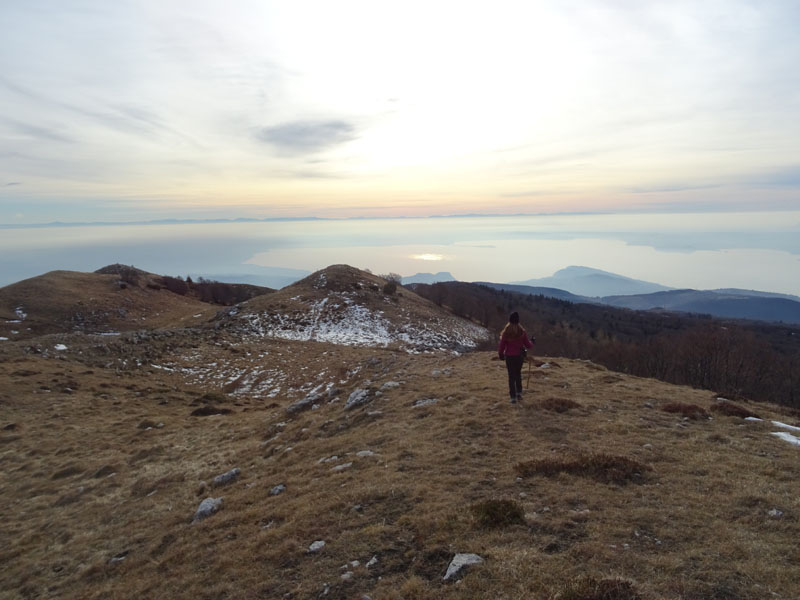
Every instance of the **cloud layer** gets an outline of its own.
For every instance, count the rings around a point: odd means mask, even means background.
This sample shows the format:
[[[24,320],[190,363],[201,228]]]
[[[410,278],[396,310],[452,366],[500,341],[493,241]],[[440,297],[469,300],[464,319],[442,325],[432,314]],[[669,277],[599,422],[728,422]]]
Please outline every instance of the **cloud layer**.
[[[790,1],[728,0],[724,2],[581,0],[571,3],[500,0],[496,4],[410,1],[393,7],[368,1],[270,3],[242,0],[233,6],[177,0],[169,3],[85,0],[31,0],[0,3],[0,182],[24,182],[24,186],[0,185],[0,222],[14,222],[16,214],[48,214],[62,220],[112,217],[137,207],[143,218],[183,214],[187,211],[238,211],[236,216],[582,211],[712,207],[735,209],[753,204],[775,209],[796,207],[800,148],[800,37],[796,35],[800,4]]]

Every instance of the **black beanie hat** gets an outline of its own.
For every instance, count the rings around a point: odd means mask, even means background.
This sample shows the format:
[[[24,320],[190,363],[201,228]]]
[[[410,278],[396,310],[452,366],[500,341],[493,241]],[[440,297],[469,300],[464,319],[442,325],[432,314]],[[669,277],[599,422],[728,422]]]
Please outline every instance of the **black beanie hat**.
[[[510,314],[509,318],[509,322],[513,324],[515,324],[519,323],[519,316],[518,312],[515,311]]]

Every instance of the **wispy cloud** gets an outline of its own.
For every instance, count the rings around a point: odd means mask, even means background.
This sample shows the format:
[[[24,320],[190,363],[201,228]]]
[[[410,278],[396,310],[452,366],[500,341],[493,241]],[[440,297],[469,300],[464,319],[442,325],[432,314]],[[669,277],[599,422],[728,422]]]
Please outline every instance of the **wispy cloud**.
[[[22,182],[15,181],[13,182],[9,182],[5,184],[5,187],[17,186],[22,185]]]
[[[2,117],[0,117],[0,123],[13,133],[40,140],[44,140],[65,143],[73,143],[75,140],[59,131],[58,129]]]
[[[309,154],[319,152],[348,142],[357,138],[356,128],[353,124],[343,120],[299,120],[280,124],[275,126],[261,128],[254,134],[257,140],[272,146],[282,153],[287,154]]]

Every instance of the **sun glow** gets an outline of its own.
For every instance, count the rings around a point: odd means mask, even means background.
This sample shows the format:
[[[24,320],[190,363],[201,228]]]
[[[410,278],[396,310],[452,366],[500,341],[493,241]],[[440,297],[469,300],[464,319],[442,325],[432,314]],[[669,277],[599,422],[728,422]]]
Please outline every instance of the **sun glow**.
[[[440,254],[425,253],[421,254],[411,255],[412,260],[413,259],[427,261],[440,261],[444,260],[444,256]]]

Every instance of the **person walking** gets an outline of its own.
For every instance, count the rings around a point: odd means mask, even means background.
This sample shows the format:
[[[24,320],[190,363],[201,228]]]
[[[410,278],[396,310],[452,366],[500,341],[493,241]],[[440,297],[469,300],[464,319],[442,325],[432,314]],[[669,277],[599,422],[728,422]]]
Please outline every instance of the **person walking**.
[[[519,316],[518,312],[512,312],[501,334],[498,349],[498,355],[501,360],[505,359],[508,375],[510,400],[513,405],[522,399],[522,371],[525,355],[525,350],[534,347],[526,331],[519,323]]]

